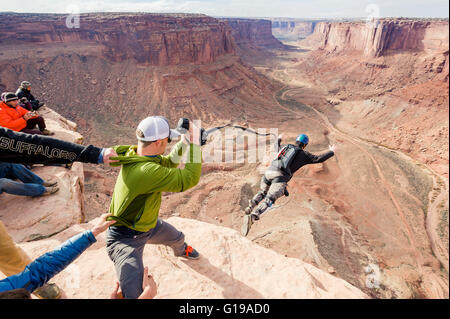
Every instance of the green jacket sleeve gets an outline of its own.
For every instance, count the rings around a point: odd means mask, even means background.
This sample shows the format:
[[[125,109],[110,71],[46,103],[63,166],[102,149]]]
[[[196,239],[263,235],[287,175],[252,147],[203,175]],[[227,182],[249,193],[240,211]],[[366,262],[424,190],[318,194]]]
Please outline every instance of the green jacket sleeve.
[[[162,165],[149,165],[144,168],[143,174],[141,174],[141,182],[137,184],[141,188],[138,193],[165,192],[183,192],[195,186],[199,182],[201,174],[201,153],[200,146],[192,144],[190,146],[189,157],[184,169],[180,169],[172,167],[165,167]],[[170,155],[165,159],[170,161]],[[174,151],[178,151],[177,147]],[[151,176],[151,180],[147,177]],[[173,165],[179,165],[174,163],[173,163]]]
[[[129,145],[117,145],[119,146],[114,146],[112,147],[116,152],[119,156],[123,156],[128,151],[131,146]]]
[[[181,141],[180,141],[173,147],[169,155],[161,157],[161,164],[166,167],[177,168],[180,163],[183,156],[189,145],[185,144]]]

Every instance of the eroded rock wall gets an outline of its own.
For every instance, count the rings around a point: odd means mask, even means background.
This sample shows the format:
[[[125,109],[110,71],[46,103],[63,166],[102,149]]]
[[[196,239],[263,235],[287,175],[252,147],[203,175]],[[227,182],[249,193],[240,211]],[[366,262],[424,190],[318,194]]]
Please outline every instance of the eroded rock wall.
[[[415,20],[403,19],[381,19],[381,20],[370,22],[321,22],[317,24],[312,35],[305,41],[313,47],[322,49],[331,52],[352,51],[360,51],[367,57],[377,57],[385,55],[394,50],[424,51],[443,52],[448,51],[449,45],[448,21]]]
[[[222,19],[229,24],[232,29],[232,34],[235,40],[238,45],[245,44],[250,44],[267,47],[281,47],[282,45],[272,34],[272,25],[271,21],[267,20],[257,19]]]
[[[67,15],[45,14],[1,14],[0,19],[0,46],[17,45],[53,45],[88,44],[102,46],[102,55],[113,61],[120,62],[131,58],[140,63],[146,63],[152,65],[176,65],[186,63],[212,63],[220,56],[235,52],[235,47],[231,34],[231,30],[226,24],[208,16],[189,14],[116,14],[84,14],[80,15],[79,27],[69,28],[66,24]]]

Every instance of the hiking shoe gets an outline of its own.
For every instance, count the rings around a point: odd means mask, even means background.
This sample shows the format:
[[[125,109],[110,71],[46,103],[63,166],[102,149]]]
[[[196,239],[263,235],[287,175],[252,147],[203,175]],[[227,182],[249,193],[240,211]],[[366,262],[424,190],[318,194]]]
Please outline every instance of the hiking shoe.
[[[245,208],[245,214],[249,215],[249,213],[250,215],[256,205],[254,204],[252,200],[249,200],[248,202],[248,206],[249,207]]]
[[[252,216],[254,215],[247,214],[249,215],[245,215],[243,220],[243,224],[241,228],[241,233],[243,236],[247,236],[253,223],[253,219]]]
[[[45,190],[43,194],[42,195],[42,196],[49,195],[56,193],[58,190],[59,192],[59,188],[55,186],[51,186],[53,187],[45,187]]]
[[[44,183],[42,185],[45,187],[51,187],[57,185],[57,181],[44,181]]]
[[[45,129],[42,131],[43,135],[54,135],[55,133],[46,129]]]
[[[56,284],[52,283],[48,284],[46,284],[39,288],[35,290],[34,290],[33,294],[37,297],[41,299],[60,299],[61,295],[61,292],[59,288]]]
[[[198,259],[199,257],[199,253],[193,248],[185,243],[184,244],[184,253],[183,257],[185,257],[191,259]]]

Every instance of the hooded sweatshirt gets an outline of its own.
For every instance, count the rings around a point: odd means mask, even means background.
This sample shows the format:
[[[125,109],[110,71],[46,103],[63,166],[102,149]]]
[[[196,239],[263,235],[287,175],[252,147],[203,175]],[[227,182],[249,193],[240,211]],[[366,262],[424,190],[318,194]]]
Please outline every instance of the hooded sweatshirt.
[[[142,232],[146,232],[155,227],[158,217],[161,202],[162,192],[183,192],[195,186],[199,181],[201,173],[201,153],[200,146],[191,143],[189,156],[184,169],[177,168],[187,146],[180,141],[173,148],[168,156],[140,156],[136,154],[138,146],[117,146],[113,148],[119,156],[110,159],[119,159],[119,163],[112,163],[111,166],[122,166],[115,186],[109,211],[113,215],[109,218],[117,221],[114,226],[124,226]]]

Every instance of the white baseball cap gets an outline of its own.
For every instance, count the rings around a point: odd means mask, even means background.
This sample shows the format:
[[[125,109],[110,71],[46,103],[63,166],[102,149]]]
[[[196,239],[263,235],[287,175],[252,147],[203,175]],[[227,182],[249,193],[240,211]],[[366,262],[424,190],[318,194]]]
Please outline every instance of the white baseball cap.
[[[153,117],[148,117],[139,123],[138,128],[144,134],[144,138],[137,136],[137,140],[148,142],[164,139],[168,137],[171,139],[176,138],[182,134],[177,131],[170,128],[169,123],[167,119],[161,116],[151,116]]]

